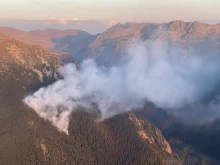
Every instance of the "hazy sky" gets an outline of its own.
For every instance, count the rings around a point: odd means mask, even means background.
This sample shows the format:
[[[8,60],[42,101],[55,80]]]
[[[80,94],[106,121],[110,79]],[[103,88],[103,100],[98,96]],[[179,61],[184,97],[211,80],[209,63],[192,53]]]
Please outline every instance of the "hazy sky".
[[[120,21],[166,21],[179,19],[187,21],[196,20],[220,20],[220,0],[86,0],[88,1],[80,0],[1,0],[0,5],[0,18],[11,18],[34,19],[44,19],[53,18],[62,19],[60,18],[68,19],[72,19],[76,18],[81,19],[110,20],[114,19]]]

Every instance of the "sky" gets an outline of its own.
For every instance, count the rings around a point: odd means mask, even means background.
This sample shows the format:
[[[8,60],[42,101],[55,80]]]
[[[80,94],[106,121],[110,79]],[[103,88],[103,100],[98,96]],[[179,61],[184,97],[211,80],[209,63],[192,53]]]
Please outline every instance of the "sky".
[[[94,20],[109,20],[121,22],[133,21],[138,22],[142,22],[146,21],[153,22],[162,22],[174,20],[194,21],[195,20],[220,20],[220,0],[89,0],[85,1],[81,0],[1,0],[0,5],[0,18],[23,19],[35,20],[46,19],[57,19]]]

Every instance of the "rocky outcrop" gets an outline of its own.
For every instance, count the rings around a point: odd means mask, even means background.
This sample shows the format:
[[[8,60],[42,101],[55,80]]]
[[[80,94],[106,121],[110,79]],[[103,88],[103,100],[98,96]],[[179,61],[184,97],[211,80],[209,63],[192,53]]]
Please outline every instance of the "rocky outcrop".
[[[139,135],[141,138],[147,140],[151,145],[155,145],[160,148],[161,148],[162,151],[166,151],[166,152],[171,154],[172,153],[171,148],[169,144],[163,136],[159,129],[158,129],[155,127],[149,122],[144,121],[143,119],[137,118],[134,114],[130,113],[129,115],[129,119],[134,122]]]

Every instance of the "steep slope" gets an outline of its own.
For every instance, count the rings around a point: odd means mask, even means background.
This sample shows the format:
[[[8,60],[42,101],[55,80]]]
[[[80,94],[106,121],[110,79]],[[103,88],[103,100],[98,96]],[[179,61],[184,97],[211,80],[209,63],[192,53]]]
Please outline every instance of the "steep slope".
[[[104,164],[108,165],[115,164],[170,164],[179,164],[180,162],[177,156],[171,153],[169,145],[164,139],[159,131],[150,123],[137,119],[134,114],[126,114],[115,117],[99,123],[95,122],[94,119],[95,118],[80,110],[73,114],[69,130],[70,135],[58,133],[56,129],[49,123],[37,118],[33,114],[29,116],[29,130],[32,141],[34,141],[34,146],[35,150],[28,154],[23,151],[23,155],[20,160],[21,164],[28,161],[31,165],[35,162],[41,161],[41,164],[82,164],[95,165]],[[141,122],[143,128],[140,127],[137,122]],[[34,159],[30,159],[31,155],[36,155]]]
[[[31,46],[18,41],[4,35],[0,33],[0,58],[1,56],[0,65],[0,105],[0,140],[0,164],[15,164],[18,162],[20,154],[23,149],[27,154],[29,151],[25,151],[25,148],[20,148],[20,145],[27,143],[31,140],[27,131],[28,128],[26,123],[28,115],[24,109],[25,109],[23,105],[22,100],[27,91],[38,86],[43,82],[46,84],[56,79],[57,75],[55,71],[57,67],[59,67],[64,64],[57,59],[53,57],[53,53],[46,51],[38,46]]]
[[[49,78],[54,76],[55,69],[63,64],[63,62],[59,61],[59,56],[63,56],[61,54],[55,53],[50,52],[43,49],[39,46],[31,46],[23,43],[12,38],[8,37],[3,34],[0,34],[0,41],[1,43],[0,48],[1,66],[0,64],[1,69],[1,73],[7,76],[10,72],[10,67],[16,68],[17,67],[22,67],[26,70],[31,70],[29,71],[33,72],[38,75],[38,79],[42,82],[43,82],[44,78]],[[18,75],[14,75],[15,78]]]
[[[200,126],[193,125],[183,122],[182,119],[176,117],[164,110],[156,107],[151,103],[147,102],[143,109],[139,109],[134,113],[139,117],[141,117],[150,121],[158,128],[162,131],[163,134],[166,138],[171,146],[172,150],[181,158],[183,165],[198,165],[202,164],[206,165],[217,165],[220,163],[218,150],[220,145],[219,136],[220,138],[219,125],[219,119],[211,123],[204,124]]]
[[[73,114],[69,129],[69,136],[56,130],[49,122],[41,118],[31,109],[26,106],[22,101],[24,97],[28,92],[32,92],[40,86],[45,85],[55,80],[58,76],[55,69],[64,64],[52,53],[43,49],[39,46],[34,46],[28,45],[0,33],[0,55],[1,59],[0,64],[0,122],[0,164],[78,164],[86,165],[113,164],[162,164],[167,165],[180,163],[179,158],[172,153],[169,145],[160,132],[149,122],[139,119],[132,113],[120,115],[102,122],[96,122],[93,115],[89,115],[81,109]]]

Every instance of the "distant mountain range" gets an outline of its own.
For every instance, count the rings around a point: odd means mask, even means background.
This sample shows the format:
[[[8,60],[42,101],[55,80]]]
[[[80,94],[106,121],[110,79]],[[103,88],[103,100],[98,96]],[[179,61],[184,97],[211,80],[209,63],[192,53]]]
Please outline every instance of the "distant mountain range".
[[[15,19],[0,19],[0,26],[5,26],[12,27],[16,29],[27,31],[34,30],[44,30],[49,28],[62,30],[71,29],[78,29],[89,32],[89,33],[94,34],[100,33],[106,30],[111,26],[115,24],[116,21],[114,20],[106,20],[102,21],[85,19],[80,19],[76,18],[70,19],[61,19],[49,18],[51,19],[39,20],[35,20]]]

